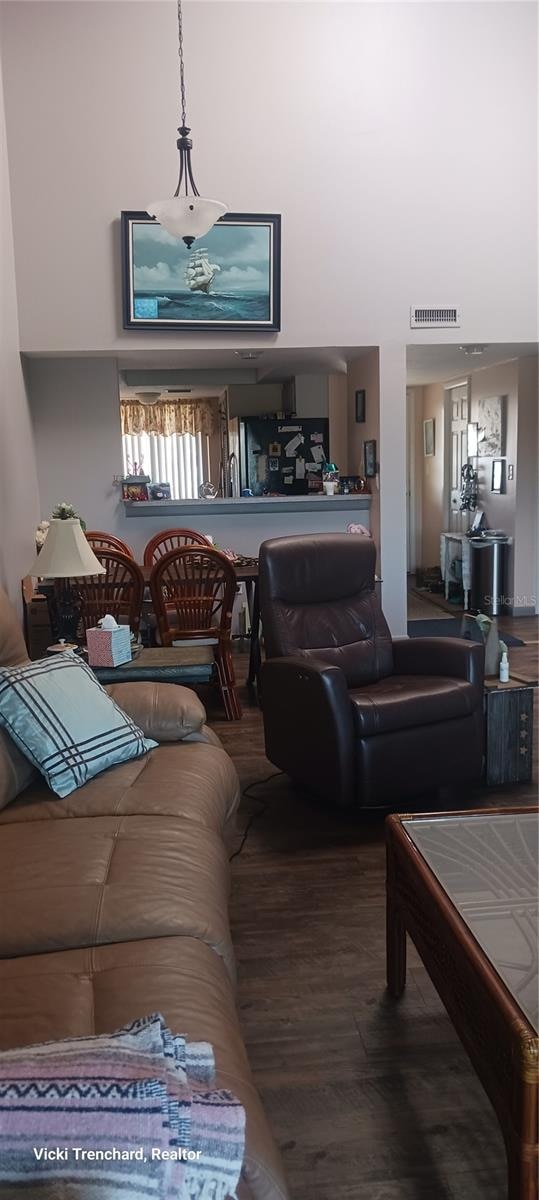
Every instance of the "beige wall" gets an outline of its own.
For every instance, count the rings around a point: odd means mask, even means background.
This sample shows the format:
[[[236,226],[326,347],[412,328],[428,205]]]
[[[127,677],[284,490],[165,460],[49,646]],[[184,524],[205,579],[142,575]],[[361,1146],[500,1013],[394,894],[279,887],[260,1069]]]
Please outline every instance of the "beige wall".
[[[381,461],[380,446],[380,373],[379,354],[377,349],[373,349],[348,364],[348,470],[350,474],[364,475],[364,465],[363,446],[365,440],[375,439],[377,443],[377,458],[380,462],[380,474],[368,481],[372,496],[371,511],[371,530],[377,549],[377,570],[381,563],[380,545],[380,489],[383,479],[384,465]],[[366,419],[364,423],[357,423],[355,417],[355,391],[363,388],[366,393]]]
[[[40,518],[34,450],[25,384],[19,351],[19,339],[8,169],[5,133],[1,64],[0,60],[0,371],[0,583],[19,607],[20,601],[20,580],[27,572],[35,551],[35,528]]]
[[[431,384],[423,387],[422,392],[423,404],[416,409],[416,420],[419,424],[418,453],[417,461],[421,478],[421,566],[429,568],[438,565],[440,560],[440,534],[447,526],[447,516],[444,510],[444,384]],[[435,455],[425,457],[423,446],[423,422],[432,417],[435,422]]]
[[[348,386],[347,375],[342,373],[328,375],[329,446],[330,458],[338,467],[342,475],[349,472],[348,418]]]
[[[289,346],[379,344],[385,339],[410,340],[409,304],[449,299],[463,308],[459,341],[532,340],[536,332],[536,6],[507,0],[486,4],[234,2],[186,0],[184,8],[189,123],[193,126],[195,175],[200,190],[227,200],[232,211],[283,213],[283,330],[278,341]],[[176,7],[172,0],[82,0],[76,2],[16,1],[1,4],[6,47],[6,95],[23,349],[63,353],[230,343],[230,335],[122,331],[120,311],[119,215],[122,209],[146,209],[150,199],[173,192],[177,169],[176,133],[178,102]],[[271,97],[276,97],[286,120],[277,138]],[[451,177],[466,185],[441,188],[450,164]],[[323,147],[331,147],[331,169],[323,169]],[[491,146],[504,146],[504,170]],[[51,224],[46,237],[35,207]],[[438,332],[437,340],[455,340],[452,330]],[[369,48],[358,71],[358,46]],[[265,343],[253,332],[246,345]],[[458,86],[453,86],[455,63],[459,64]]]

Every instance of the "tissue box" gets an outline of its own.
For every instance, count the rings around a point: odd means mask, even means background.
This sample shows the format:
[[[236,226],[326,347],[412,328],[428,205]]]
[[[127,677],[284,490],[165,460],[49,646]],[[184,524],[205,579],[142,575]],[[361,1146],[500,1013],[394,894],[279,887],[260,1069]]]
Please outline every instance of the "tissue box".
[[[87,638],[88,660],[90,666],[109,667],[123,664],[132,660],[131,645],[131,636],[129,626],[119,626],[114,629],[91,628],[87,630]]]

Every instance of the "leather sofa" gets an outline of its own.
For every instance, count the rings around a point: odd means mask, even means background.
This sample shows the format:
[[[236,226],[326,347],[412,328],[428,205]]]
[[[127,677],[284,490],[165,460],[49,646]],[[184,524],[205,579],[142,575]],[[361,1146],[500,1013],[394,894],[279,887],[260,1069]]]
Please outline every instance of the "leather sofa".
[[[288,1194],[279,1156],[252,1080],[237,1018],[234,990],[234,960],[227,914],[229,879],[227,840],[233,829],[239,794],[236,770],[214,734],[204,726],[205,712],[194,693],[170,684],[119,684],[109,690],[148,735],[164,743],[143,757],[112,768],[66,798],[57,798],[2,731],[0,740],[0,1050],[47,1040],[113,1030],[139,1016],[161,1010],[171,1030],[214,1045],[218,1087],[230,1088],[240,1099],[247,1113],[247,1147],[240,1196],[254,1200],[285,1200]],[[15,615],[4,594],[0,592],[0,665],[16,665],[27,660],[26,648]]]
[[[259,564],[260,601],[267,659],[260,678],[267,758],[297,783],[328,802],[345,807],[384,808],[411,801],[446,784],[462,784],[480,777],[482,765],[484,646],[454,638],[392,639],[375,592],[375,547],[371,539],[342,533],[273,539],[262,543]]]

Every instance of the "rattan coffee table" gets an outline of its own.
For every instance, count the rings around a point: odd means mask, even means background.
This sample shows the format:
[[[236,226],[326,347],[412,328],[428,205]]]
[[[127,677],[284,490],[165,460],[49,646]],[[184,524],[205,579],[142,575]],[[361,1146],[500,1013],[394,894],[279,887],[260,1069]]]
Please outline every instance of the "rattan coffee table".
[[[387,818],[387,985],[394,998],[403,994],[406,974],[406,934],[411,937],[498,1116],[506,1146],[509,1200],[537,1200],[538,1170],[538,866],[539,808],[514,808],[412,816],[394,815]]]

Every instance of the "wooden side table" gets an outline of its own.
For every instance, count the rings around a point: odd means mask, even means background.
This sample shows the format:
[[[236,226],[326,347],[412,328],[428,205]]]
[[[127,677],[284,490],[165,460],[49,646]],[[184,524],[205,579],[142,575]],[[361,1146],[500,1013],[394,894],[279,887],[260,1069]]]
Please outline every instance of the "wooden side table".
[[[507,683],[501,683],[496,677],[485,681],[485,784],[490,785],[530,782],[532,777],[533,719],[533,687],[524,685],[511,677]]]

